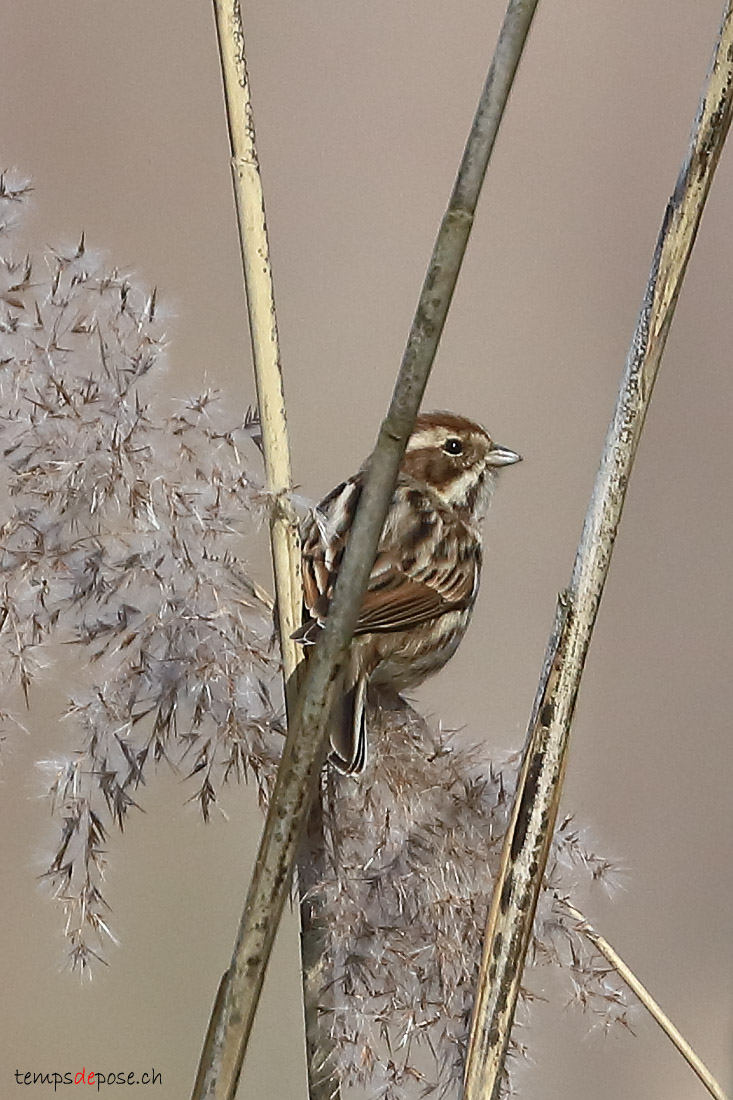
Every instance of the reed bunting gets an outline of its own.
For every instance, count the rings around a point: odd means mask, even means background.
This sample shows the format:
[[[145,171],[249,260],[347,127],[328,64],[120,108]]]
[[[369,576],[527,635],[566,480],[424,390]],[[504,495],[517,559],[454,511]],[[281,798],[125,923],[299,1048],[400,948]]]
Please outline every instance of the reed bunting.
[[[342,673],[341,691],[330,718],[331,762],[344,773],[357,774],[364,769],[367,748],[366,699],[369,684],[399,691],[416,686],[443,667],[456,650],[467,629],[479,587],[482,553],[480,523],[487,511],[498,470],[522,460],[517,452],[495,444],[480,424],[446,411],[421,414],[409,439],[350,648]],[[302,533],[303,553],[304,622],[292,637],[304,644],[315,642],[325,620],[334,585],[363,484],[364,468],[334,489],[306,519]]]

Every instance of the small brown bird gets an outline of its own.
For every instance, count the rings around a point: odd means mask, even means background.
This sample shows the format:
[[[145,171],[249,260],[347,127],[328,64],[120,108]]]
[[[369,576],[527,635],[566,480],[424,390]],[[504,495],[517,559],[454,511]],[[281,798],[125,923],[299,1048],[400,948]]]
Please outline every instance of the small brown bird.
[[[369,683],[398,691],[414,687],[442,668],[456,650],[467,629],[479,587],[482,553],[480,523],[487,511],[498,470],[522,460],[515,451],[496,445],[479,423],[448,412],[440,411],[419,415],[407,446],[343,674],[342,692],[330,718],[331,761],[347,775],[362,772],[366,758],[366,696]],[[303,524],[303,552],[304,622],[292,637],[305,644],[315,642],[325,618],[363,484],[364,468],[327,495]]]

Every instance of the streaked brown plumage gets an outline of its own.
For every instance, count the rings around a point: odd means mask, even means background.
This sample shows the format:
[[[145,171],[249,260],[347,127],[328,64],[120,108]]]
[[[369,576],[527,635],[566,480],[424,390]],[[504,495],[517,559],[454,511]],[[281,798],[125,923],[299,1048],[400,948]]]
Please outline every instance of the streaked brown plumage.
[[[486,513],[498,469],[521,460],[517,452],[495,445],[483,428],[471,420],[446,412],[433,412],[419,416],[409,441],[343,674],[343,691],[330,720],[331,760],[342,771],[352,774],[363,770],[366,757],[366,691],[369,683],[401,690],[416,686],[448,662],[466,631],[478,590],[482,558],[480,523]],[[304,623],[293,637],[305,644],[315,641],[326,616],[334,584],[363,483],[363,469],[328,494],[303,524]]]

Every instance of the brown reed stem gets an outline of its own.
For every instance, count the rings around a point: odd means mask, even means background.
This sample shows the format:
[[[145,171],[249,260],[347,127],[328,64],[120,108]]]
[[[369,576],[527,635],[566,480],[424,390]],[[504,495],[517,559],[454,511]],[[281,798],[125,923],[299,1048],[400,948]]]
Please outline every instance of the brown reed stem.
[[[585,662],[609,566],[636,451],[678,297],[714,173],[729,128],[733,109],[733,14],[727,1],[706,87],[694,122],[690,146],[664,215],[643,303],[631,344],[612,422],[606,439],[568,590],[561,596],[530,721],[519,781],[489,914],[466,1065],[464,1100],[496,1100],[500,1093],[503,1067],[539,892],[541,888],[562,788],[571,724]]]
[[[510,0],[498,45],[482,93],[447,210],[441,224],[389,408],[378,437],[324,630],[308,663],[303,689],[289,730],[232,959],[223,1012],[214,1037],[212,1060],[200,1095],[208,1100],[233,1100],[277,927],[281,916],[301,838],[309,813],[325,751],[325,733],[335,682],[352,635],[404,450],[416,417],[448,311],[470,233],[480,190],[537,0]],[[242,36],[236,0],[229,0],[221,18],[225,34],[233,24],[237,38],[235,56],[243,77]],[[216,0],[217,14],[223,6]]]

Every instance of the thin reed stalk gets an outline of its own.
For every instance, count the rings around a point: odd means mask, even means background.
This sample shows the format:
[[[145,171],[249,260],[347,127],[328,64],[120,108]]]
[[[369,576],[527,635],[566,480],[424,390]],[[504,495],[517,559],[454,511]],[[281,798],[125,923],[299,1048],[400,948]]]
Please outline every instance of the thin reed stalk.
[[[325,752],[325,733],[335,682],[352,635],[404,450],[420,405],[465,252],[480,191],[506,103],[538,0],[510,0],[500,37],[468,139],[454,189],[437,238],[387,415],[382,424],[323,633],[308,664],[305,679],[289,730],[237,938],[220,1015],[208,1045],[209,1065],[199,1071],[200,1097],[210,1100],[233,1100],[274,939],[286,899],[301,838],[307,822]],[[246,82],[241,18],[236,0],[215,1],[220,38],[231,38],[223,64],[225,81],[230,70],[232,87]],[[250,171],[248,158],[235,155],[235,180]],[[251,113],[248,108],[238,115],[239,125],[251,131]],[[246,222],[240,214],[240,235],[246,235]]]
[[[728,1100],[727,1095],[708,1068],[654,998],[647,988],[604,936],[598,932],[582,913],[566,899],[563,903],[566,910],[578,923],[578,929],[594,946],[609,963],[630,989],[699,1078],[714,1100]]]
[[[246,295],[248,318],[267,488],[271,496],[270,539],[276,597],[274,604],[278,629],[288,716],[292,714],[300,680],[301,649],[290,637],[299,624],[302,604],[298,520],[291,507],[292,478],[283,380],[265,208],[246,60],[244,32],[238,0],[214,0],[214,5],[231,155],[231,166]],[[317,998],[309,980],[311,968],[304,964],[320,941],[314,923],[312,906],[301,907],[305,1023],[308,1048],[315,1050],[323,1044]],[[215,1055],[214,1037],[226,1002],[228,971],[222,979],[210,1020],[193,1095],[202,1095],[207,1071]],[[333,1082],[328,1095],[336,1096],[338,1089]],[[309,1080],[313,1060],[309,1058]],[[313,844],[309,855],[316,855]]]

